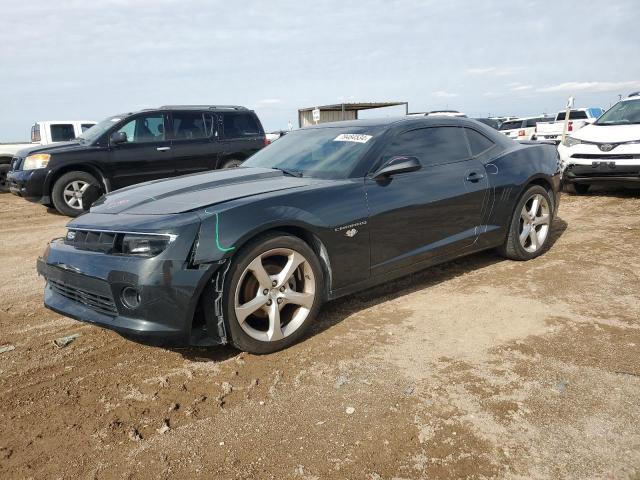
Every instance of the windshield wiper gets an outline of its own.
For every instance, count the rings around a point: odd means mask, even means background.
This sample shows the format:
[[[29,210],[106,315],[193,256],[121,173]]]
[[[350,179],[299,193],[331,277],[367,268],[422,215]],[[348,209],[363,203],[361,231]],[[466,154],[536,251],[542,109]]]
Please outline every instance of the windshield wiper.
[[[299,178],[303,177],[303,172],[299,171],[291,170],[279,167],[270,167],[273,169],[281,171],[286,175],[287,175]]]

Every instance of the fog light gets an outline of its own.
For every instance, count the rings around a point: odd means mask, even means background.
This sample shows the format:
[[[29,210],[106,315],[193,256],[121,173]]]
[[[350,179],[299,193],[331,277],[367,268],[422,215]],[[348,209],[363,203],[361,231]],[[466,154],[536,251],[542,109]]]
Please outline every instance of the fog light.
[[[136,288],[130,287],[126,287],[122,289],[121,296],[122,302],[126,307],[130,309],[134,309],[138,307],[140,303],[140,294]]]

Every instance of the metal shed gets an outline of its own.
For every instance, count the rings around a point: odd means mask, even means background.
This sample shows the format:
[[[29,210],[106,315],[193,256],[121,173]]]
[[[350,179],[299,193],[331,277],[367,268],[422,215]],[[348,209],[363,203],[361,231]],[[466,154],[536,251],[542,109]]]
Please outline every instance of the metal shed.
[[[317,108],[320,112],[320,119],[318,123],[322,123],[346,120],[353,120],[358,119],[358,111],[363,110],[405,105],[405,114],[408,113],[408,102],[361,102],[357,103],[344,103],[304,108],[298,110],[299,127],[301,128],[315,124],[312,114],[313,110]]]

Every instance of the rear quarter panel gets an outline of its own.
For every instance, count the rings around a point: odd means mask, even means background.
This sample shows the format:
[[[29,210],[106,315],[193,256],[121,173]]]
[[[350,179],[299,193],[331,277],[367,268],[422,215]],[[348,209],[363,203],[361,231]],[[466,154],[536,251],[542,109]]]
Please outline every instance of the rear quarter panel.
[[[554,145],[535,142],[524,144],[515,144],[513,148],[506,150],[503,154],[486,164],[486,169],[488,174],[490,193],[487,219],[485,223],[485,230],[479,240],[483,246],[495,246],[500,244],[504,241],[516,204],[524,192],[531,184],[540,183],[549,189],[556,209],[558,205],[561,183],[561,171],[559,155]]]

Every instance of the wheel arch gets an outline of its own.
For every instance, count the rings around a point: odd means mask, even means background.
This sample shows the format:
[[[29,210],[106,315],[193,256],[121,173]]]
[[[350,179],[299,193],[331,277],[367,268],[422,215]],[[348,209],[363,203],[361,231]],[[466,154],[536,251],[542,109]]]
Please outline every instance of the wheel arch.
[[[109,180],[99,168],[90,164],[77,164],[73,165],[66,165],[50,173],[46,180],[46,183],[44,191],[51,197],[53,188],[57,180],[64,174],[75,171],[81,171],[89,174],[93,176],[101,183],[101,187],[103,188],[105,193],[110,192],[110,184]]]

